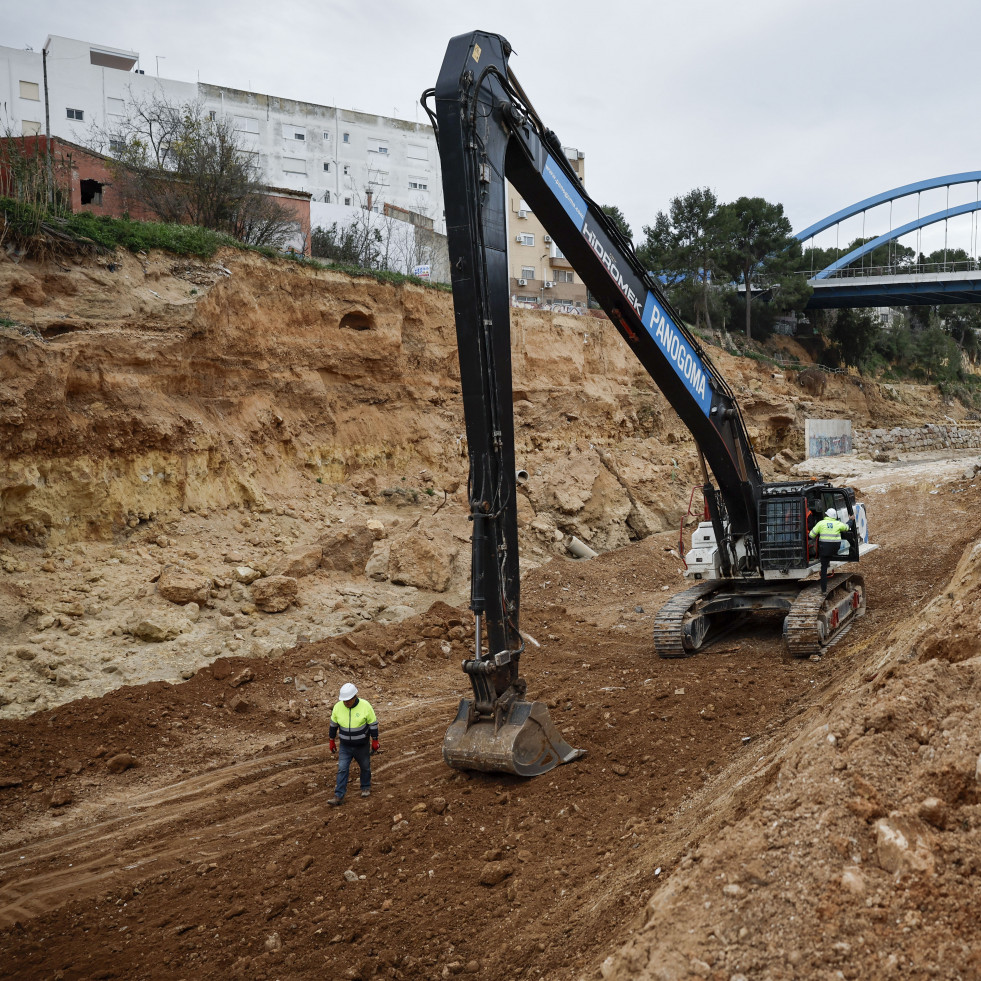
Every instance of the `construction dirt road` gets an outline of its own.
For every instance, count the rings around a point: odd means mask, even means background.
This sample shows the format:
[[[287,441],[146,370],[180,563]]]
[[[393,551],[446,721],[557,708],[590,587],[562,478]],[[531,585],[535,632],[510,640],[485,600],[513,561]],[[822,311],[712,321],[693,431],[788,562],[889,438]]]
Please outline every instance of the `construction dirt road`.
[[[213,485],[200,475],[141,513],[140,480],[128,505],[109,494],[64,504],[91,524],[70,534],[44,523],[58,505],[8,490],[3,548],[4,718],[0,723],[0,932],[6,976],[21,978],[380,978],[710,979],[981,978],[974,907],[981,874],[981,562],[978,460],[848,464],[879,549],[863,560],[870,610],[823,659],[796,661],[784,654],[779,621],[742,625],[690,660],[662,661],[652,655],[652,615],[682,583],[676,529],[695,464],[654,393],[609,394],[599,419],[562,404],[553,431],[577,427],[578,452],[535,423],[522,438],[533,477],[523,520],[522,630],[536,640],[522,660],[530,696],[545,701],[565,738],[588,755],[535,780],[450,771],[441,760],[441,738],[468,686],[458,665],[471,641],[464,560],[438,566],[467,531],[451,419],[430,448],[403,418],[409,437],[371,469],[362,457],[309,470],[314,444],[294,402],[267,419],[254,403],[242,412],[273,431],[292,426],[293,444],[272,454],[239,419],[235,438],[255,449],[250,479],[228,477],[238,446],[219,461],[211,422]],[[379,714],[382,752],[374,757],[372,795],[330,810],[335,767],[326,742],[330,711],[341,683],[354,679]],[[314,539],[339,555],[373,520],[360,557],[300,575],[297,602],[270,614],[256,607],[248,570],[267,571]],[[136,452],[182,455],[198,430],[171,421],[168,447],[160,419],[133,413],[109,460],[123,485]],[[32,461],[24,448],[7,460],[8,474],[39,466],[64,495],[81,480],[54,422],[37,413]],[[796,397],[766,389],[753,363],[740,378],[759,437],[792,446]],[[153,640],[137,625],[176,605],[156,594],[171,565],[209,582],[213,593],[180,605],[187,623]],[[82,352],[68,371],[74,437],[114,410],[109,382],[92,383]],[[609,552],[576,562],[554,546],[573,531]],[[44,355],[17,342],[6,349],[24,377]],[[450,415],[420,384],[400,397]],[[922,418],[924,395],[880,410]],[[391,495],[401,464],[421,493]],[[662,490],[632,478],[632,466],[656,469]],[[619,457],[594,450],[626,426]],[[518,412],[546,411],[529,383]],[[347,297],[367,318],[380,299]],[[585,489],[578,469],[597,452]],[[290,624],[270,647],[272,621]],[[582,329],[542,324],[578,340]],[[351,375],[320,367],[340,387]],[[209,291],[216,311],[236,304]],[[650,409],[632,421],[623,403]]]

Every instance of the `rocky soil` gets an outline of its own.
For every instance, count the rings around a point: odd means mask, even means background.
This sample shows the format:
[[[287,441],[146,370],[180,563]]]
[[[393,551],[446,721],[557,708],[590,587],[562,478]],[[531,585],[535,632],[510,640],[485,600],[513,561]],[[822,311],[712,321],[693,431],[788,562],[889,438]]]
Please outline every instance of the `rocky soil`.
[[[156,255],[34,265],[0,260],[0,314],[22,326],[0,328],[0,746],[0,926],[8,969],[14,977],[308,977],[781,978],[978,977],[972,910],[980,869],[978,684],[981,679],[977,458],[836,462],[866,502],[878,549],[863,562],[871,610],[821,661],[794,662],[783,654],[778,623],[742,627],[689,661],[657,661],[649,638],[652,614],[682,584],[676,538],[698,470],[689,435],[604,321],[520,312],[513,327],[518,458],[531,477],[520,489],[524,628],[538,643],[523,660],[531,691],[585,758],[534,780],[450,772],[439,758],[442,735],[466,686],[458,665],[470,642],[466,456],[449,297],[234,255],[199,264]],[[813,395],[766,365],[712,353],[740,399],[767,473],[815,470],[800,460],[804,417],[847,414],[856,426],[918,425],[953,413],[924,388],[875,386],[837,375]],[[330,709],[342,681],[355,679],[380,714],[383,752],[374,758],[374,795],[329,812],[334,767],[325,742]],[[573,534],[604,554],[577,562],[567,552]]]

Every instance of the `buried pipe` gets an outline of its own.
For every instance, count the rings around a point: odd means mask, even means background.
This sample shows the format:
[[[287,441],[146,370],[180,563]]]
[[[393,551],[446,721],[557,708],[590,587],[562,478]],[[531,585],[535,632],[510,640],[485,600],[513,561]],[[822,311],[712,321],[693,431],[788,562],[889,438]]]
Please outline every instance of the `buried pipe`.
[[[599,553],[592,549],[575,536],[572,536],[568,545],[568,549],[576,558],[583,559],[591,559],[597,557]]]
[[[529,478],[529,474],[527,470],[523,469],[517,469],[515,473],[516,481],[519,485],[523,484],[527,482]]]

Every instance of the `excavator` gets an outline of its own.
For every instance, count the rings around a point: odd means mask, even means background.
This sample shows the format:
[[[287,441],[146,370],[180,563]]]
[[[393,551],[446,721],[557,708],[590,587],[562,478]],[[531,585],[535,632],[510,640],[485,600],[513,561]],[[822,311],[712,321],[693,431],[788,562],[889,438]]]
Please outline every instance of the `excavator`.
[[[667,301],[655,277],[644,268],[627,239],[585,191],[554,132],[545,127],[509,66],[511,45],[500,35],[477,31],[451,39],[435,86],[421,96],[437,135],[444,193],[448,244],[469,461],[469,517],[473,524],[470,608],[475,620],[474,654],[462,663],[474,697],[463,699],[443,741],[443,759],[453,768],[535,776],[584,755],[565,741],[542,702],[530,700],[518,666],[526,643],[519,626],[520,599],[514,434],[512,402],[507,182],[521,195],[695,439],[701,468],[703,502],[684,573],[696,583],[672,597],[654,617],[654,651],[667,659],[691,655],[739,618],[759,611],[783,611],[785,644],[794,657],[810,657],[836,641],[866,609],[864,580],[859,574],[836,575],[825,596],[811,577],[820,567],[807,533],[814,516],[833,508],[850,526],[834,564],[855,562],[871,548],[865,514],[852,489],[821,481],[768,482],[763,479],[735,397],[701,345]]]

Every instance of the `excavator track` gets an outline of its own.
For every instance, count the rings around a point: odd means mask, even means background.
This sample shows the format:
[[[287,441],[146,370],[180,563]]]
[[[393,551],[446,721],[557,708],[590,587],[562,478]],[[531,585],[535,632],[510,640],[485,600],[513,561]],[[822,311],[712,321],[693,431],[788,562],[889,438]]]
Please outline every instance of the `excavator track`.
[[[686,657],[696,652],[705,636],[705,630],[696,633],[697,642],[693,643],[693,639],[690,634],[686,636],[685,626],[690,613],[700,600],[718,589],[722,584],[718,582],[702,582],[673,596],[659,611],[655,618],[653,630],[655,651],[660,658],[675,658]]]
[[[866,613],[866,602],[863,576],[857,575],[846,576],[842,581],[833,584],[827,595],[822,595],[818,585],[809,585],[802,589],[784,622],[784,639],[789,653],[796,658],[807,658],[818,654],[841,639],[857,618]]]

